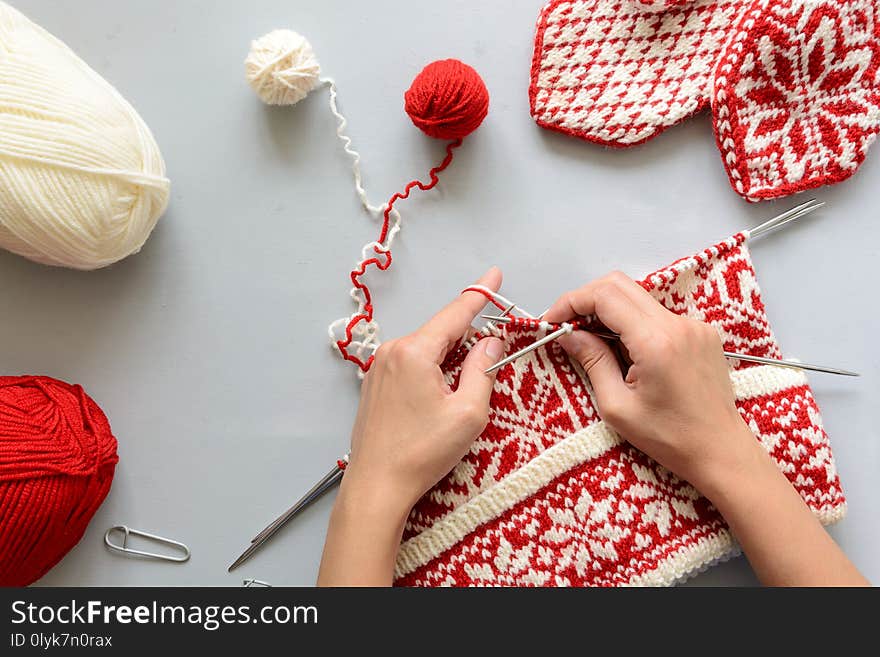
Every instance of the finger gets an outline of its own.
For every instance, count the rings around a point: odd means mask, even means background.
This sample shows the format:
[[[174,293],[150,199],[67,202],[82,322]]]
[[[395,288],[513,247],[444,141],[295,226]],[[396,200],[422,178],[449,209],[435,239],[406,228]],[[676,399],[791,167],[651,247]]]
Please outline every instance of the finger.
[[[610,346],[603,340],[592,334],[581,331],[577,331],[559,338],[559,343],[568,354],[581,365],[587,374],[593,387],[601,414],[612,399],[618,402],[618,406],[629,398],[632,393],[624,380],[616,355]]]
[[[645,314],[652,317],[671,313],[653,297],[638,283],[626,275],[619,272],[616,272],[608,276],[609,281],[615,285]]]
[[[425,337],[441,346],[438,356],[445,355],[445,351],[450,345],[458,342],[471,326],[471,322],[487,303],[487,298],[478,292],[468,291],[461,294],[437,314],[415,333],[421,337]],[[497,267],[492,267],[475,283],[484,286],[494,291],[500,288],[502,280],[502,273]]]
[[[577,289],[562,295],[544,315],[544,319],[551,322],[559,322],[569,320],[576,316],[585,316],[596,313],[595,304],[595,297],[598,291],[607,288],[615,288],[646,316],[655,316],[660,313],[667,312],[642,286],[621,272],[614,272],[606,276],[591,282]]]
[[[477,405],[488,408],[490,395],[495,381],[497,371],[489,374],[484,373],[486,369],[498,362],[503,354],[503,342],[496,338],[486,338],[477,343],[470,351],[463,362],[458,389],[455,394],[458,398]]]
[[[563,322],[578,316],[587,316],[594,315],[606,326],[621,335],[624,340],[643,333],[648,317],[635,302],[612,281],[605,278],[590,283],[576,290],[563,294],[543,317],[550,322]]]

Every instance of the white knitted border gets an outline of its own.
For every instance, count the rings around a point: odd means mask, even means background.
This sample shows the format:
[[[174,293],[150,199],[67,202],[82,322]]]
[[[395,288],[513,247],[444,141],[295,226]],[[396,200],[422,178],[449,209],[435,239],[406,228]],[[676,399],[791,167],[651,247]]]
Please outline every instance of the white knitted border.
[[[656,569],[633,578],[625,585],[634,587],[657,586],[672,586],[683,582],[706,570],[713,565],[726,561],[741,554],[741,549],[732,536],[729,530],[722,529],[695,542],[684,546],[677,552],[659,563]],[[814,513],[823,525],[834,524],[846,515],[846,504],[842,503],[837,506],[824,508]]]
[[[589,459],[596,458],[623,440],[601,420],[575,433],[544,451],[524,466],[505,477],[495,485],[454,510],[427,529],[402,544],[399,551],[395,568],[395,578],[407,575],[449,549],[483,524],[492,520],[525,499],[532,496],[558,476]],[[744,400],[777,393],[790,388],[807,385],[807,378],[803,371],[767,365],[731,372],[731,379],[736,399]],[[687,553],[679,557],[684,561],[700,565],[707,557]],[[718,558],[731,547],[718,545]],[[674,564],[668,567],[670,573],[678,569]],[[666,583],[674,583],[674,578]]]

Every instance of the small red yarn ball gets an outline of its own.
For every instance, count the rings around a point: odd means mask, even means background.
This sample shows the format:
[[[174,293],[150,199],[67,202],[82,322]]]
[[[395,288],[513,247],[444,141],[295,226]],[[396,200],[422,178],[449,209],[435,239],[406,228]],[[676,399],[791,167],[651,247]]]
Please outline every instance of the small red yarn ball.
[[[488,113],[489,93],[481,77],[473,68],[456,59],[446,59],[430,63],[421,71],[405,94],[405,110],[415,125],[430,137],[447,140],[462,139],[478,128]]]
[[[106,416],[81,387],[43,376],[0,376],[0,586],[25,586],[39,579],[80,541],[90,520],[109,492],[118,458],[116,451],[117,445]]]

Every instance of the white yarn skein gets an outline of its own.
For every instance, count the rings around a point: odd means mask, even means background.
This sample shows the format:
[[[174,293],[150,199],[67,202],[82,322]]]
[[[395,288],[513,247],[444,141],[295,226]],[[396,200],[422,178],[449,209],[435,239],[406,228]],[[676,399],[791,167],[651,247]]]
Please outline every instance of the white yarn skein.
[[[298,33],[288,29],[277,29],[252,42],[250,51],[245,61],[245,72],[248,83],[265,103],[272,105],[294,105],[308,95],[320,82],[320,65],[308,40]]]
[[[167,206],[170,185],[159,149],[145,123],[121,95],[66,45],[8,5],[0,1],[0,246],[37,262],[85,270],[104,267],[140,250]]]

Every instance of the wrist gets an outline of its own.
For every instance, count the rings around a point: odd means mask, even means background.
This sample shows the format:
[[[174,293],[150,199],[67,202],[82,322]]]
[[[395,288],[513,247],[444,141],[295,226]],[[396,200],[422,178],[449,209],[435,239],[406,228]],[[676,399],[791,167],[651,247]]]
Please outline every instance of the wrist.
[[[754,489],[760,480],[770,473],[778,475],[778,470],[769,455],[749,428],[741,419],[737,417],[737,421],[728,429],[719,433],[716,439],[721,447],[716,454],[709,458],[705,465],[691,482],[718,508],[725,506],[727,501],[742,495],[743,490]]]
[[[377,529],[389,531],[401,531],[411,508],[405,497],[379,478],[370,477],[350,464],[342,480],[334,511],[348,520],[352,518],[366,519]]]

